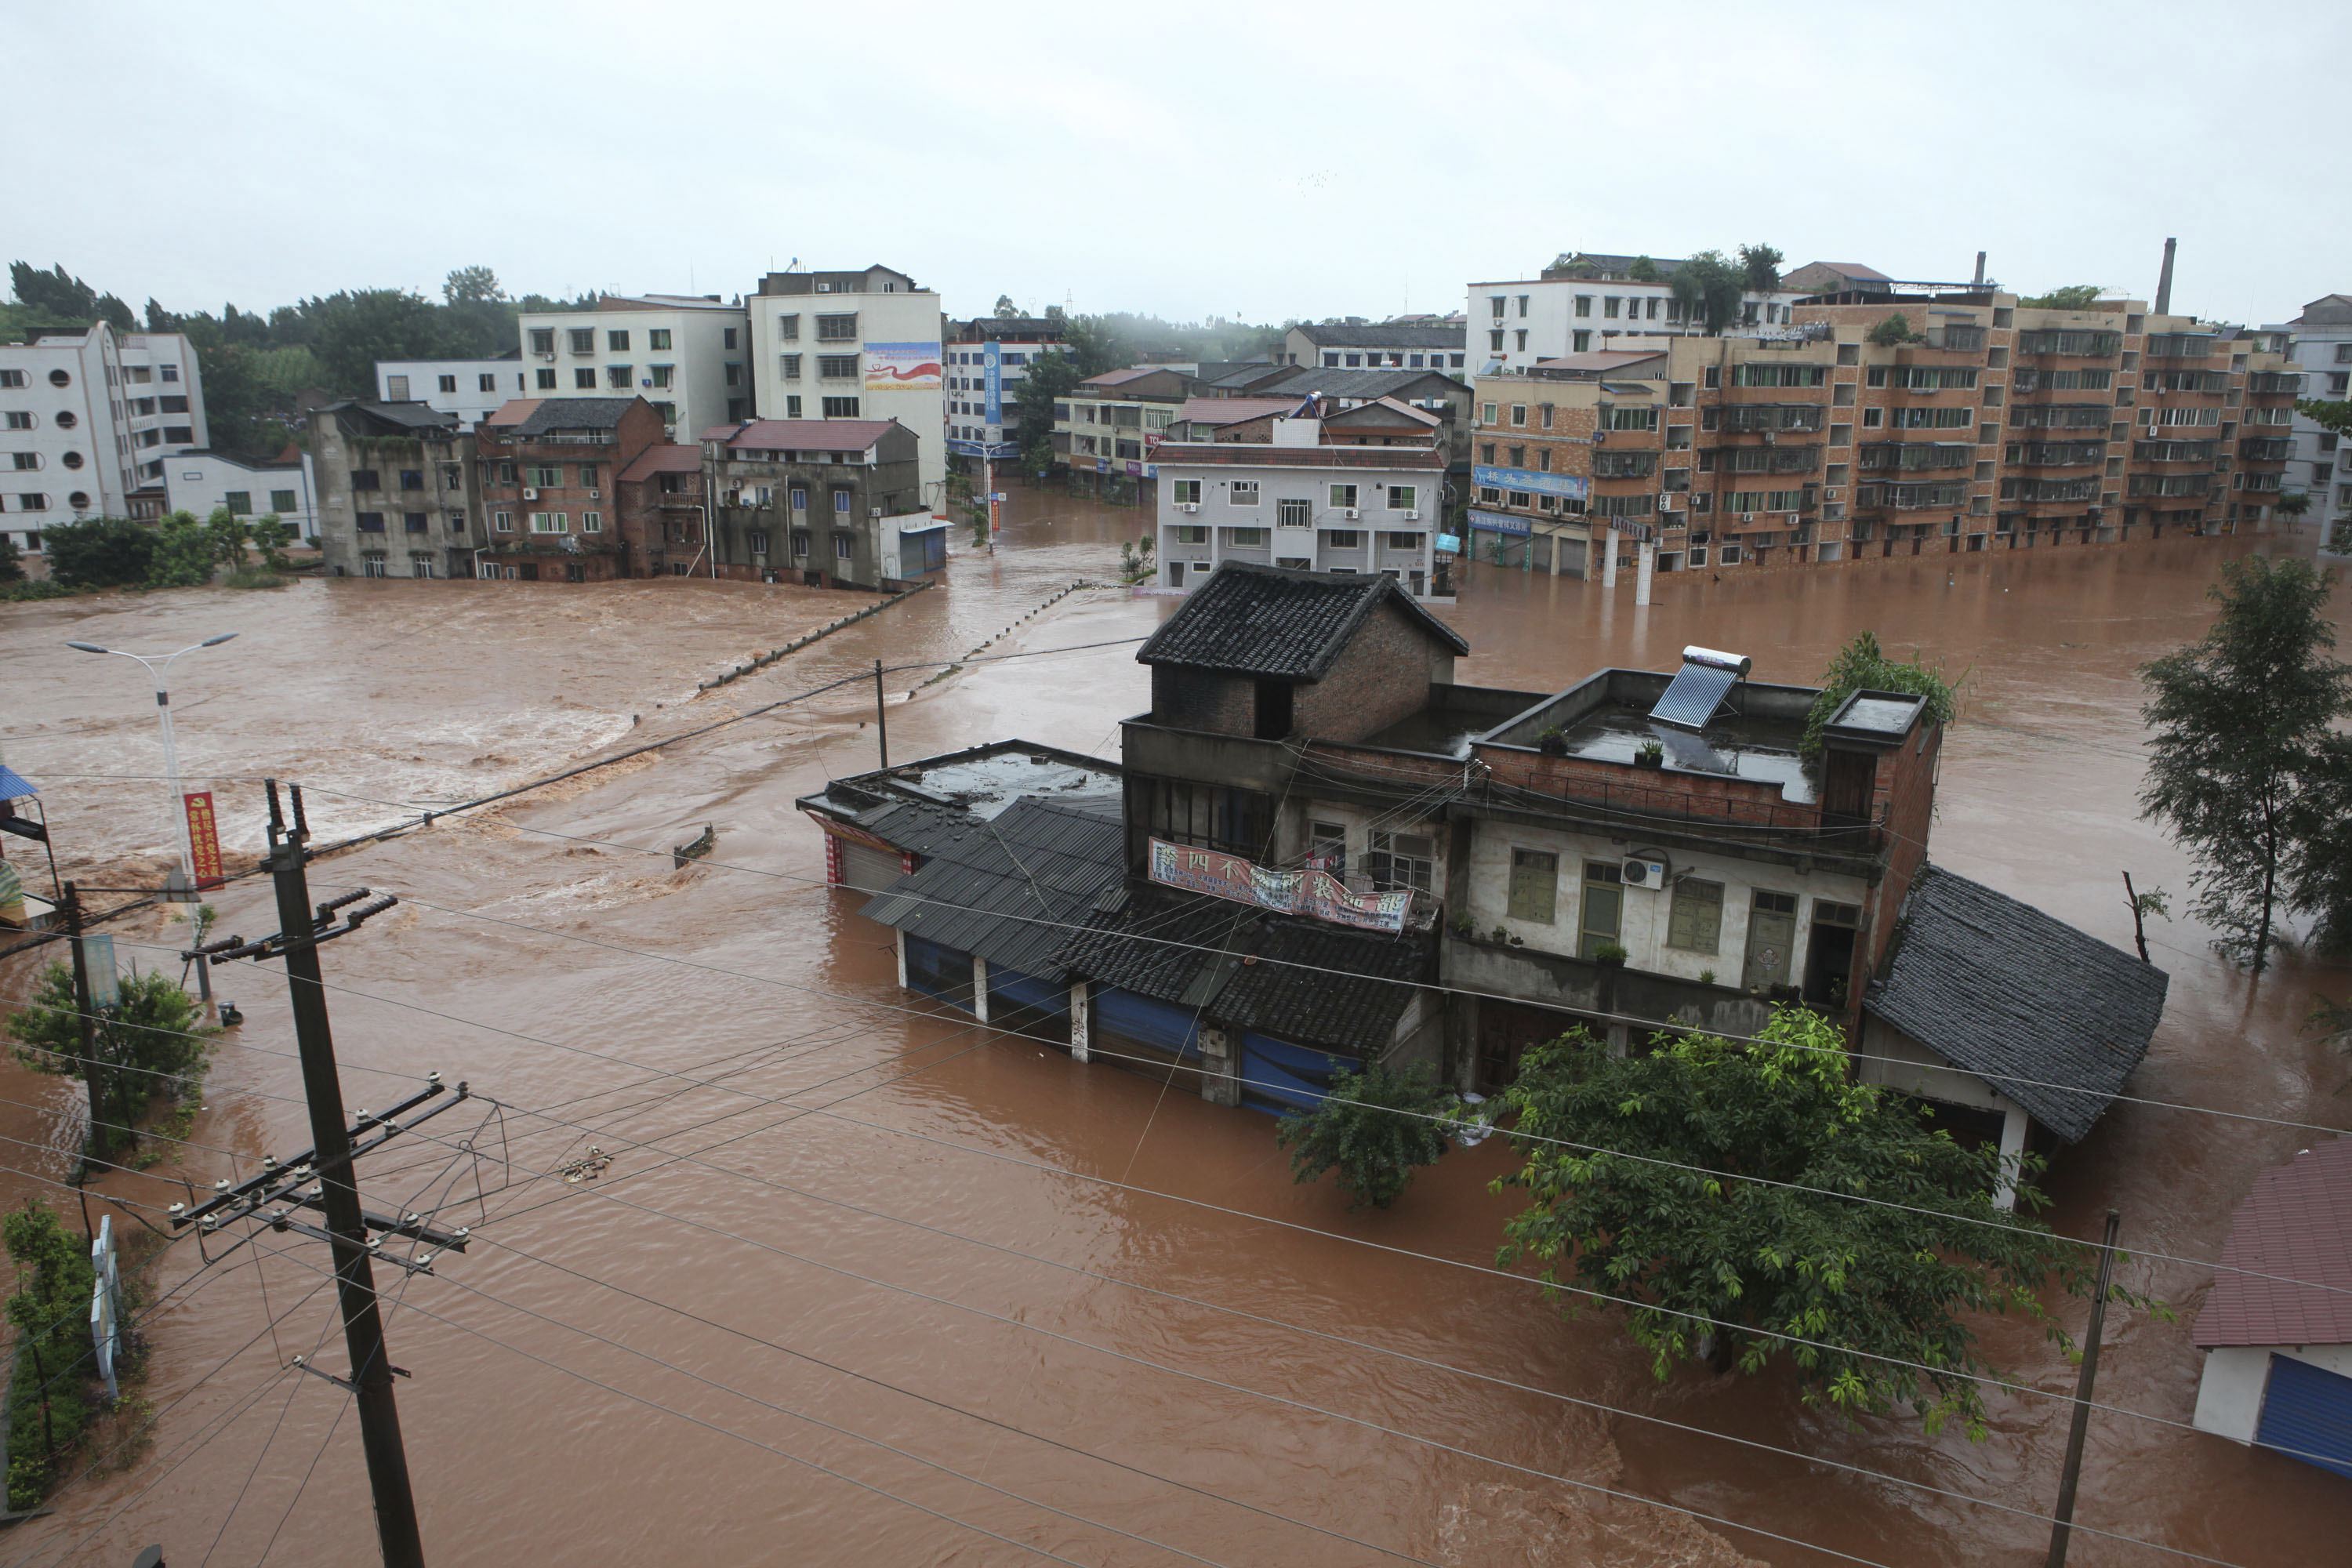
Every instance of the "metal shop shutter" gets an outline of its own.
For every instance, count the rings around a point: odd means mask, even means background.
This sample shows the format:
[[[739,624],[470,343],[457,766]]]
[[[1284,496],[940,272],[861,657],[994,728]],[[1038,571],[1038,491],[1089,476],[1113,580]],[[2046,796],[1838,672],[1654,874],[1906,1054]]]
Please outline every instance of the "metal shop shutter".
[[[988,971],[991,1023],[1000,1029],[1057,1042],[1067,1042],[1069,1022],[1069,990],[1066,983],[1042,979],[992,964]]]
[[[1121,1055],[1139,1054],[1163,1061],[1178,1058],[1196,1062],[1200,1057],[1197,1011],[1116,988],[1105,988],[1093,994],[1090,1008],[1090,1050],[1097,1049],[1115,1061]],[[1150,1065],[1118,1061],[1125,1066]]]
[[[2272,1355],[2266,1390],[2255,1436],[2257,1442],[2288,1451],[2286,1456],[2352,1479],[2352,1379],[2288,1356]]]
[[[1241,1086],[1244,1105],[1276,1114],[1297,1110],[1311,1110],[1325,1099],[1334,1079],[1340,1071],[1360,1072],[1361,1063],[1357,1058],[1294,1044],[1253,1032],[1242,1035]]]
[[[901,857],[898,852],[883,850],[845,839],[839,839],[840,882],[844,885],[865,891],[875,892],[887,889],[903,876]]]
[[[905,940],[908,987],[969,1012],[975,1010],[971,955],[909,934]]]

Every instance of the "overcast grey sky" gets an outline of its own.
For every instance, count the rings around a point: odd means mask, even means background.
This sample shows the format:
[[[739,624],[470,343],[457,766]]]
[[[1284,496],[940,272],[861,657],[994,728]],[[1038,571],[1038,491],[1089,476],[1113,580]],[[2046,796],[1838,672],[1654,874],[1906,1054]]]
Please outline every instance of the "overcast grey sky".
[[[1396,4],[962,4],[446,5],[18,4],[0,5],[15,139],[0,175],[0,250],[171,308],[265,307],[344,287],[400,285],[435,293],[450,268],[486,262],[512,290],[747,290],[768,266],[898,266],[970,315],[995,301],[1260,319],[1461,309],[1468,280],[1526,277],[1567,247],[1669,255],[1766,240],[1788,258],[1869,263],[1899,279],[1965,279],[1980,247],[1999,281],[2027,292],[2076,280],[2149,295],[2165,236],[2181,239],[2175,308],[2231,321],[2286,319],[2308,298],[2352,287],[2352,208],[2334,141],[2296,142],[2340,114],[2352,4],[1860,5]]]

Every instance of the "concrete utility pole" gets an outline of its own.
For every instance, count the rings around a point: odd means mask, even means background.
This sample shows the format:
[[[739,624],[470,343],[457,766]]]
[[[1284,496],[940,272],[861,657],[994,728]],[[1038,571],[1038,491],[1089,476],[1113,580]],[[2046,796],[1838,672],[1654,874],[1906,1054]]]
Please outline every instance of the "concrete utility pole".
[[[61,915],[68,938],[82,1067],[88,1096],[90,1121],[89,1142],[102,1155],[108,1141],[103,1137],[102,1098],[99,1081],[93,999],[83,938],[80,906],[76,884],[71,880],[63,884]],[[88,1171],[86,1163],[78,1169],[77,1177]]]
[[[2092,1392],[2097,1368],[2105,1306],[2111,1284],[2119,1220],[2118,1211],[2111,1208],[2106,1212],[2096,1289],[2084,1345],[2077,1389],[2045,1568],[2064,1568],[2084,1451]]]
[[[877,732],[879,743],[879,766],[885,770],[888,769],[887,719],[883,679],[884,673],[882,662],[877,657],[874,662],[874,675],[877,708]]]

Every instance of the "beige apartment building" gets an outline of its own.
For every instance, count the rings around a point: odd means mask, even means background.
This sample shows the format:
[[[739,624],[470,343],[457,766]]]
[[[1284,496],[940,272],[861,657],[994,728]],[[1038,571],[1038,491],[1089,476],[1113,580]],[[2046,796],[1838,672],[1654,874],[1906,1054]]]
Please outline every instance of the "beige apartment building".
[[[1613,535],[1622,565],[1651,542],[1659,571],[1814,563],[1874,556],[2059,547],[2225,531],[2270,521],[2280,494],[2299,378],[2277,333],[2208,323],[2117,300],[2076,311],[2029,308],[1998,289],[1958,289],[1931,293],[1818,295],[1793,307],[1789,325],[1711,337],[1672,338],[1552,359],[1475,382],[1471,547],[1480,558],[1573,574],[1607,563],[1592,542]]]

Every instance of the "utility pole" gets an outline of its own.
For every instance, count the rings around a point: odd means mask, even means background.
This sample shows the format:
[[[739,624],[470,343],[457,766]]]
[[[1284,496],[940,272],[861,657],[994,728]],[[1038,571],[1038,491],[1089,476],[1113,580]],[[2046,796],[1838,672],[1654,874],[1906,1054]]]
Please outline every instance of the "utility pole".
[[[881,769],[887,770],[889,766],[887,750],[887,715],[884,691],[882,661],[877,658],[875,661],[874,675]]]
[[[62,915],[68,937],[82,1068],[89,1100],[90,1122],[89,1142],[93,1150],[102,1158],[106,1146],[95,1033],[94,1007],[82,932],[81,913],[76,882],[67,880],[62,889]]]
[[[2106,1212],[2096,1288],[2084,1342],[2077,1389],[2045,1568],[2064,1568],[2084,1446],[2092,1391],[2097,1369],[2105,1306],[2111,1284],[2119,1221],[2118,1212],[2111,1208]]]

